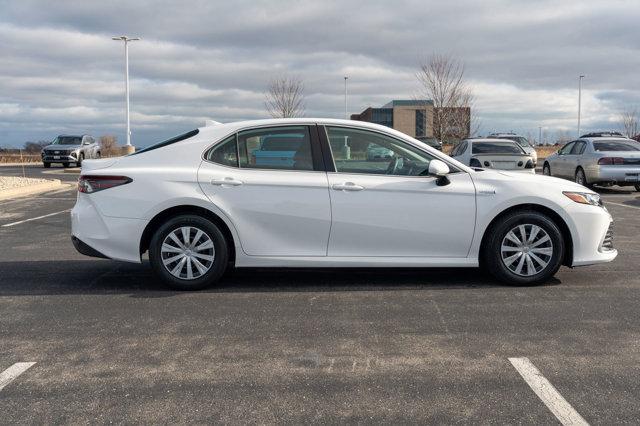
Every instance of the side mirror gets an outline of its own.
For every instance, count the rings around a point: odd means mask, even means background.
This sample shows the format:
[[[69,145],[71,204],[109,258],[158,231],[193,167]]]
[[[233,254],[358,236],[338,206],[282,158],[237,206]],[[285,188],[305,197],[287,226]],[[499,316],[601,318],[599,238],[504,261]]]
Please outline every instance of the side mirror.
[[[450,181],[447,176],[450,172],[448,165],[442,161],[437,159],[434,159],[429,162],[428,171],[428,175],[437,177],[436,183],[438,186],[442,186],[449,185]]]

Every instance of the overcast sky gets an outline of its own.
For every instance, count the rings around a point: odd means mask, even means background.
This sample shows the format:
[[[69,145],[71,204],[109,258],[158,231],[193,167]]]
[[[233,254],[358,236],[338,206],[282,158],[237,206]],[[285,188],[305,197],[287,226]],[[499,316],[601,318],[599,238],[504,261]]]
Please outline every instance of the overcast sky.
[[[465,62],[468,79],[475,91],[482,132],[513,130],[536,135],[542,125],[552,137],[557,130],[577,131],[577,75],[585,74],[583,97],[583,130],[618,128],[617,113],[630,106],[640,105],[640,30],[640,1],[630,1],[425,1],[222,1],[58,1],[0,0],[0,146],[18,146],[29,140],[51,139],[61,133],[115,134],[124,141],[124,118],[123,47],[110,36],[124,34],[143,38],[130,46],[132,137],[134,145],[143,146],[204,124],[205,119],[228,121],[266,117],[263,94],[269,79],[285,72],[304,79],[307,117],[342,117],[344,113],[343,76],[349,75],[349,113],[357,113],[369,106],[379,106],[392,99],[414,98],[419,89],[415,74],[421,60],[434,52],[452,54]]]

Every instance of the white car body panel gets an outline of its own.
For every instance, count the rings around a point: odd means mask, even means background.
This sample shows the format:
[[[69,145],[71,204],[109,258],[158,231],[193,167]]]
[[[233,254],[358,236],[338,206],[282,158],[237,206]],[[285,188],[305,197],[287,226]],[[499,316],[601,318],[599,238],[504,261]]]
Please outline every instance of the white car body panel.
[[[618,251],[598,251],[612,218],[604,208],[575,203],[563,195],[561,191],[587,191],[584,187],[561,179],[520,173],[493,171],[475,171],[442,153],[392,129],[364,122],[317,119],[276,119],[224,124],[202,128],[195,137],[145,153],[114,159],[83,161],[82,175],[123,175],[132,178],[132,183],[91,194],[80,193],[72,214],[72,235],[112,259],[134,262],[141,262],[140,244],[145,228],[155,216],[173,207],[190,206],[206,209],[220,218],[229,229],[235,248],[235,264],[239,267],[417,267],[421,266],[456,267],[477,267],[482,237],[487,227],[498,214],[513,206],[534,204],[552,210],[564,220],[573,240],[573,266],[611,261]],[[317,124],[346,126],[383,132],[425,151],[461,171],[449,175],[450,185],[436,186],[434,177],[412,177],[296,171],[237,169],[202,161],[203,152],[215,143],[241,129],[288,124]],[[211,180],[226,177],[240,179],[244,185],[230,187],[210,185]],[[340,191],[332,189],[332,185],[351,182],[364,186],[363,191]]]

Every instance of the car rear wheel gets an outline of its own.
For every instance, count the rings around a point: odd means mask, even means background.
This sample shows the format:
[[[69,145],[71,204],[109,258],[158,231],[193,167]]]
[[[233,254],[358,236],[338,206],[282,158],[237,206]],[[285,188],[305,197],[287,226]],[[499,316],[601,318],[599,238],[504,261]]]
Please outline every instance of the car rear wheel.
[[[149,259],[155,273],[169,286],[178,290],[198,290],[213,284],[222,276],[226,268],[228,260],[228,247],[224,236],[217,226],[207,219],[197,215],[182,215],[170,219],[157,230],[150,243],[149,252]]]
[[[579,184],[584,186],[588,186],[588,184],[584,171],[581,167],[576,168],[575,177],[575,182]]]
[[[558,227],[551,218],[537,211],[523,211],[512,212],[504,217],[489,230],[487,240],[483,249],[484,264],[492,275],[498,279],[510,285],[529,285],[543,283],[553,276],[558,270],[561,265],[565,248],[564,240]]]
[[[543,174],[549,176],[551,176],[550,167],[548,163],[545,163],[543,167]]]

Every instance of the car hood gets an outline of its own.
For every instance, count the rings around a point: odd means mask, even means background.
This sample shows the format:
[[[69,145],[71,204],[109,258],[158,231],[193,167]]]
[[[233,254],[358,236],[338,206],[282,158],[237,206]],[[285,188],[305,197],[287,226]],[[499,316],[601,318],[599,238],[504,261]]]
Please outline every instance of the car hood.
[[[43,149],[48,151],[55,150],[73,150],[81,148],[81,145],[49,145],[43,148]]]
[[[497,184],[501,181],[505,181],[510,183],[521,184],[523,191],[527,188],[533,188],[548,187],[557,190],[565,191],[586,192],[593,193],[593,191],[583,186],[571,181],[554,177],[538,174],[533,174],[516,172],[512,172],[500,170],[492,170],[484,169],[483,171],[474,173],[472,178],[477,182],[483,182],[489,184]]]

